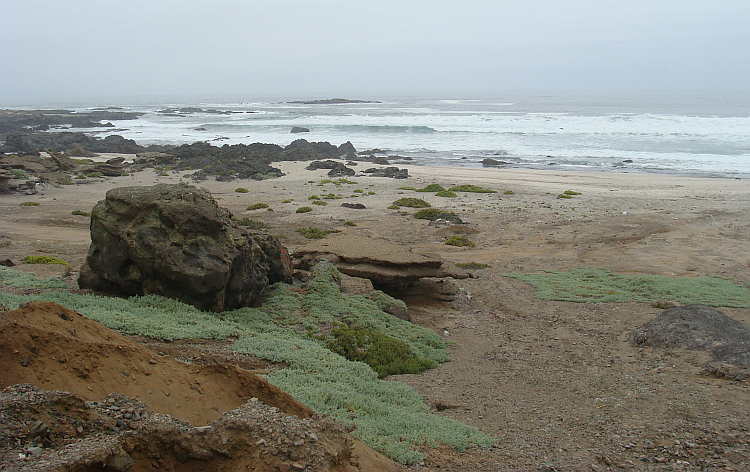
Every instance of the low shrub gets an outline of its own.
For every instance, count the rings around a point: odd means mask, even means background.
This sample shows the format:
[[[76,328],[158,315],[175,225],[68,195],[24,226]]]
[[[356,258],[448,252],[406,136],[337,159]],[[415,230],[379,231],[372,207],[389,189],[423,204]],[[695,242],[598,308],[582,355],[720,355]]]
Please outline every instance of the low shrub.
[[[426,208],[418,211],[414,213],[414,217],[420,219],[434,220],[438,218],[442,214],[457,216],[455,213],[437,208]]]
[[[397,205],[391,205],[386,208],[388,209],[394,210],[398,210],[401,208]]]
[[[87,217],[90,216],[90,213],[80,210],[73,210],[71,213],[72,215],[85,216]]]
[[[460,192],[481,193],[497,193],[495,190],[487,189],[473,185],[459,185],[450,188],[449,190],[455,192]]]
[[[319,228],[310,227],[306,228],[300,228],[295,231],[308,239],[321,239],[328,235],[328,231]]]
[[[267,225],[259,221],[251,219],[247,217],[243,217],[236,222],[240,226],[246,227],[249,229],[256,230],[267,229],[268,227]]]
[[[409,190],[415,191],[419,190],[415,187],[409,186],[405,186],[403,187],[399,187],[396,189],[401,190]]]
[[[308,197],[308,200],[320,200],[320,197],[317,195],[312,195]]]
[[[87,176],[82,174],[77,174],[75,178],[80,180],[88,178],[87,177]]]
[[[235,192],[240,193],[248,193],[249,191],[248,189],[243,187],[240,187],[235,189]]]
[[[351,361],[363,362],[368,365],[378,374],[378,378],[382,379],[389,375],[398,374],[415,374],[434,367],[435,363],[428,359],[420,359],[411,351],[405,342],[371,329],[341,327],[331,331],[332,339],[328,339],[327,348]]]
[[[99,178],[103,177],[103,174],[100,172],[91,172],[87,174],[86,173],[86,177],[93,178]]]
[[[424,200],[416,198],[410,197],[403,198],[396,200],[392,204],[400,207],[421,208],[426,208],[431,207],[430,203],[429,203]]]
[[[457,197],[457,194],[452,191],[448,190],[444,190],[436,193],[435,195],[440,197],[444,197],[448,198]]]
[[[26,201],[28,202],[23,202],[19,204],[22,206],[38,206],[41,204],[37,202]]]
[[[313,205],[326,206],[328,205],[328,203],[324,201],[320,200],[316,200],[312,202]]]
[[[514,195],[514,191],[510,190],[506,190],[506,191],[502,193],[505,195]]]
[[[558,199],[572,199],[573,197],[573,196],[568,194],[562,193],[557,196]]]
[[[64,265],[69,267],[73,267],[69,263],[61,259],[55,257],[49,256],[26,256],[20,260],[22,264],[45,264]]]
[[[572,190],[567,190],[563,192],[563,194],[572,196],[576,195],[580,195],[580,193]]]
[[[296,210],[296,213],[305,213],[313,211],[313,209],[312,208],[308,206],[303,206],[305,207],[301,207]]]
[[[458,247],[475,247],[476,245],[475,243],[469,240],[463,236],[458,235],[454,235],[449,238],[445,241],[445,244]]]
[[[416,189],[417,192],[427,192],[431,193],[445,191],[446,189],[442,186],[438,184],[431,184],[419,189]]]
[[[247,207],[246,210],[250,211],[260,209],[269,208],[269,205],[265,203],[259,202],[260,203],[255,203]]]
[[[25,180],[29,178],[28,174],[25,170],[21,169],[11,169],[11,173],[15,179],[23,179]]]
[[[326,199],[342,199],[343,197],[338,195],[332,194],[334,193],[330,193],[325,195],[321,198]]]
[[[347,226],[349,226],[354,227],[358,225],[352,221],[345,221],[343,224]]]

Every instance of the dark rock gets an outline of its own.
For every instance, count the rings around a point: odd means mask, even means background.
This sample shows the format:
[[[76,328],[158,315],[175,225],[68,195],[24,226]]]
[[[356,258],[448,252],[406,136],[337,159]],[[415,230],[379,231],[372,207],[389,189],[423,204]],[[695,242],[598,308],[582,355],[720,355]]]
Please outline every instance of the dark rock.
[[[654,319],[631,331],[630,340],[634,346],[649,346],[670,349],[678,348],[711,352],[716,361],[736,365],[750,370],[750,328],[713,308],[700,305],[692,305],[670,308],[663,311]]]
[[[389,161],[384,157],[375,157],[372,162],[375,164],[382,165],[390,165]]]
[[[339,156],[343,158],[348,159],[356,158],[357,152],[355,148],[351,142],[347,141],[346,143],[341,144],[338,148],[338,152]]]
[[[349,168],[344,164],[340,162],[331,160],[327,160],[323,161],[314,161],[309,164],[305,169],[309,170],[330,169],[327,176],[334,177],[342,177],[351,176],[355,175],[355,171]]]
[[[300,160],[302,161],[320,159],[334,159],[339,157],[338,148],[327,142],[309,142],[303,139],[299,139],[294,141],[284,148],[282,155],[282,159],[287,160]]]
[[[353,209],[366,209],[366,205],[359,203],[350,203],[346,202],[341,204],[342,207]]]
[[[291,133],[295,134],[298,133],[307,133],[311,131],[307,128],[303,127],[298,127],[296,126],[291,129]]]
[[[67,171],[74,171],[80,166],[70,158],[61,153],[51,150],[45,150],[55,164],[55,170],[66,172]]]
[[[66,155],[70,157],[76,157],[89,158],[96,157],[99,155],[87,150],[79,143],[73,143],[65,152]]]
[[[504,161],[500,161],[495,159],[489,158],[485,158],[482,162],[483,167],[496,167],[505,165],[509,165],[509,163]]]
[[[79,287],[127,296],[157,294],[177,299],[203,310],[221,311],[249,305],[257,299],[268,284],[291,279],[291,267],[287,254],[276,237],[248,233],[234,223],[228,210],[221,208],[207,191],[192,186],[163,184],[150,187],[113,188],[91,211],[91,244],[86,261],[80,271]]]
[[[384,168],[369,168],[362,172],[369,174],[374,177],[383,177],[399,179],[404,179],[408,178],[408,169],[400,169],[396,167],[388,167]]]
[[[0,266],[9,267],[14,267],[15,265],[11,259],[3,259],[5,260],[0,260]]]
[[[121,176],[127,172],[127,168],[124,162],[124,158],[114,158],[110,159],[103,163],[97,163],[92,166],[91,171],[94,172],[99,172],[106,176],[114,177]]]

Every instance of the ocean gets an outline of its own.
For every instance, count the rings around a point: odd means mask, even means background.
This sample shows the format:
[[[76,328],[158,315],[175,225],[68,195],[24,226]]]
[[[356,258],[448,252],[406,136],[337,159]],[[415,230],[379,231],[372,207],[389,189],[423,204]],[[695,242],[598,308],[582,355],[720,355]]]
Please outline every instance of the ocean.
[[[646,92],[620,93],[606,92],[574,93],[511,92],[470,96],[428,96],[354,97],[362,101],[312,100],[306,103],[282,98],[255,100],[245,99],[187,103],[164,103],[121,107],[128,111],[145,112],[138,120],[114,122],[116,129],[105,132],[119,134],[143,144],[177,144],[207,141],[215,145],[259,142],[286,145],[299,138],[315,141],[327,141],[337,145],[350,140],[358,151],[380,149],[388,156],[410,157],[413,164],[472,167],[481,167],[485,158],[502,161],[506,167],[686,174],[716,176],[750,176],[750,92]],[[292,127],[306,127],[310,132],[292,134]]]

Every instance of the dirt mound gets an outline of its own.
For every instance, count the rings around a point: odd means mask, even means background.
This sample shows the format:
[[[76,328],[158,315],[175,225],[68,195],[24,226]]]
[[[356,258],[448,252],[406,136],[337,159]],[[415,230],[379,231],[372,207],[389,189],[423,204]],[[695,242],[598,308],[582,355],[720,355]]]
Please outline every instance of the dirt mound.
[[[76,312],[52,302],[31,302],[14,311],[0,313],[0,388],[7,388],[0,396],[0,458],[3,463],[12,458],[19,470],[90,470],[92,464],[108,464],[112,461],[134,462],[131,471],[161,469],[181,471],[206,470],[321,470],[396,470],[396,464],[351,438],[336,421],[320,416],[259,376],[230,364],[193,365],[156,353]]]
[[[631,343],[638,346],[650,346],[668,349],[683,349],[709,352],[715,361],[707,366],[710,371],[743,380],[750,369],[750,329],[743,324],[710,307],[699,305],[692,305],[671,308],[663,311],[656,318],[633,330],[630,335]]]
[[[312,411],[260,377],[231,365],[223,364],[196,366],[180,362],[169,356],[161,356],[76,312],[54,303],[44,302],[32,302],[15,311],[0,313],[0,345],[3,352],[10,353],[0,357],[0,368],[4,373],[0,382],[0,387],[23,383],[29,383],[45,390],[59,389],[74,393],[87,400],[98,400],[113,392],[144,401],[155,411],[166,414],[195,425],[204,425],[218,418],[222,412],[235,408],[254,396],[288,414],[308,418]]]
[[[0,455],[6,471],[80,471],[97,470],[120,471],[170,470],[174,471],[293,470],[356,471],[352,440],[340,424],[329,418],[316,415],[306,419],[290,416],[255,399],[223,415],[208,426],[194,427],[168,416],[150,413],[144,404],[121,395],[111,395],[100,402],[85,402],[74,394],[59,391],[45,392],[27,384],[8,388],[0,394],[0,413],[5,423],[12,424],[0,437]]]

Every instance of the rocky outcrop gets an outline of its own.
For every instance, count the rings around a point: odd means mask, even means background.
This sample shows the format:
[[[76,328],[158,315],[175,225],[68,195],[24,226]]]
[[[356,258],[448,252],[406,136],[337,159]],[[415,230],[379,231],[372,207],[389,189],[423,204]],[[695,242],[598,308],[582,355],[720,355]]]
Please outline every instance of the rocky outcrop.
[[[295,126],[295,127],[292,128],[290,132],[293,134],[300,133],[309,133],[310,131],[308,128]]]
[[[500,161],[495,159],[489,158],[485,158],[482,162],[483,167],[497,167],[507,165],[509,165],[509,163],[504,161]]]
[[[330,169],[327,176],[334,177],[339,177],[354,176],[355,174],[355,170],[349,168],[344,164],[340,162],[331,160],[326,160],[324,161],[312,161],[306,168],[307,170]]]
[[[370,279],[375,287],[388,291],[397,291],[413,284],[420,279],[428,277],[445,278],[443,277],[464,278],[470,276],[466,272],[447,265],[438,257],[414,252],[406,248],[381,239],[369,239],[344,234],[328,237],[324,240],[309,243],[304,246],[296,248],[292,256],[294,267],[306,270],[312,268],[320,259],[328,259],[341,273],[354,277]]]
[[[408,169],[400,169],[396,167],[387,167],[385,168],[370,168],[363,171],[364,173],[369,174],[374,177],[384,177],[398,179],[404,179],[408,178]]]
[[[91,244],[86,261],[80,272],[79,283],[81,288],[123,295],[159,294],[191,304],[203,310],[220,311],[251,305],[269,283],[291,280],[291,269],[286,251],[276,237],[248,233],[233,222],[229,211],[220,207],[207,191],[183,184],[175,185],[160,184],[152,187],[129,187],[112,189],[93,209],[91,217]]]

